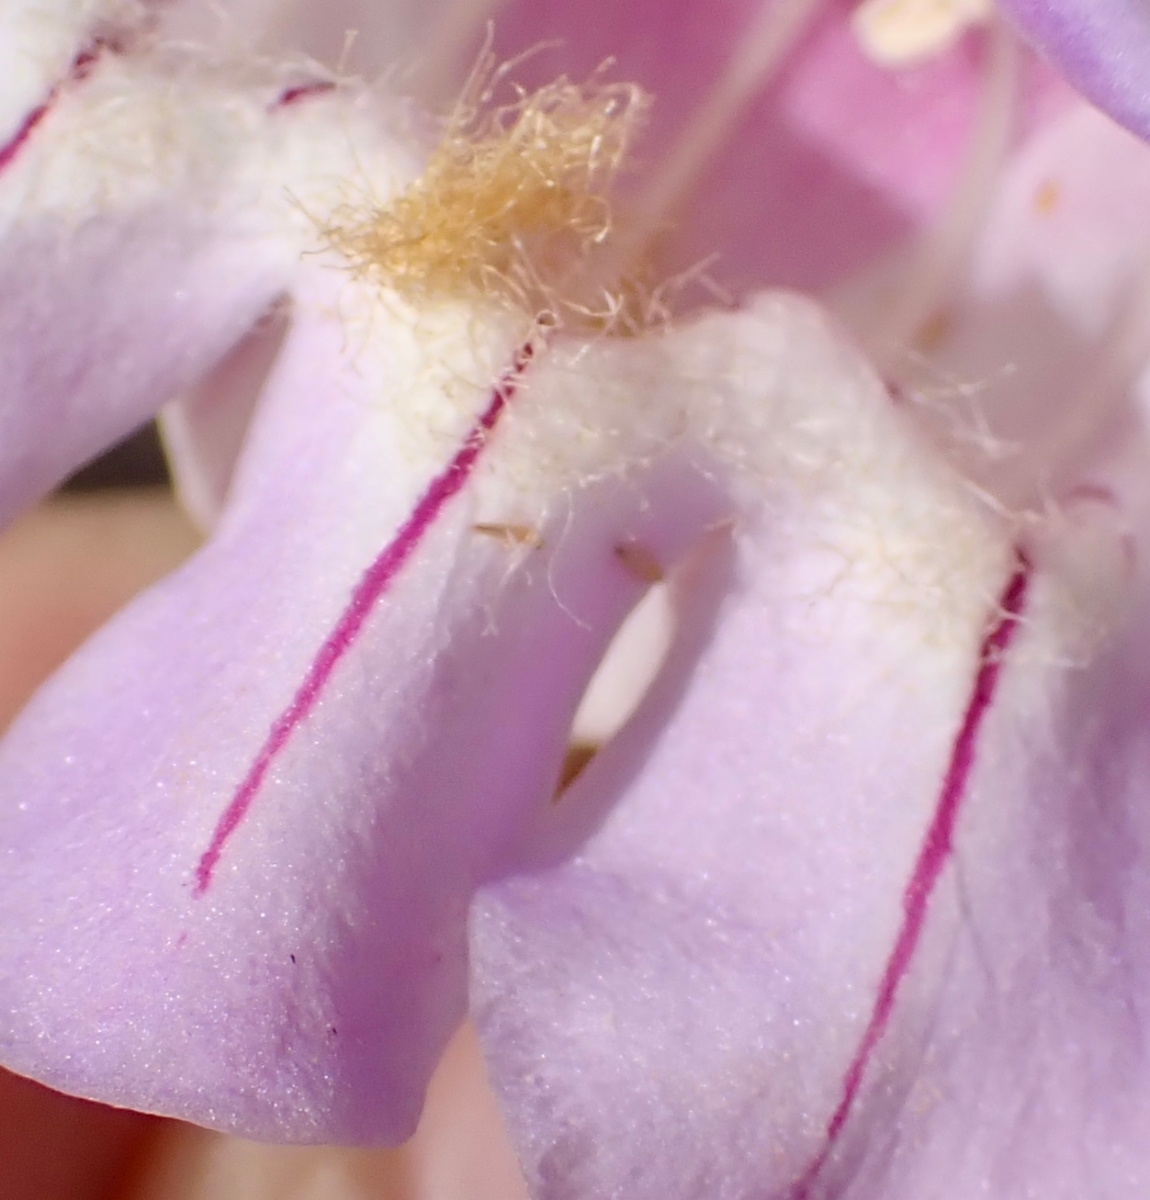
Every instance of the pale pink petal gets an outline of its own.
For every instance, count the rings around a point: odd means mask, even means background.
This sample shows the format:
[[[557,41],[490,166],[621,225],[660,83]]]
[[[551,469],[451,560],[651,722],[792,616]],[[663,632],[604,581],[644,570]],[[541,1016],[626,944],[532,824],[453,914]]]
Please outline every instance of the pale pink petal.
[[[337,97],[277,107],[282,85],[276,81],[242,90],[181,62],[105,49],[61,81],[35,123],[0,153],[0,359],[5,385],[0,405],[0,520],[6,520],[85,460],[153,415],[159,407],[197,381],[290,285],[302,252],[318,243],[316,224],[303,205],[329,206],[359,156],[372,161],[382,135],[365,132],[365,121]],[[403,153],[382,160],[400,175],[410,172]]]
[[[57,96],[63,82],[81,72],[93,56],[127,39],[139,23],[143,8],[115,0],[5,0],[0,9],[0,25],[5,33],[0,41],[0,166],[12,155],[12,147],[26,139]]]
[[[1145,1063],[1145,830],[1143,784],[1150,745],[1134,714],[1146,706],[1144,640],[1133,631],[1099,653],[1087,672],[1066,668],[1064,638],[1074,627],[1050,577],[1004,588],[1007,613],[988,612],[992,636],[1023,608],[1003,660],[970,658],[968,700],[950,713],[951,754],[942,745],[944,706],[915,687],[909,656],[932,657],[929,647],[904,642],[906,658],[883,677],[866,641],[830,629],[799,672],[773,672],[775,688],[750,686],[746,631],[721,675],[722,635],[702,659],[716,689],[706,712],[684,705],[615,819],[577,861],[552,876],[510,882],[488,897],[476,926],[477,1013],[496,1083],[513,1123],[537,1197],[626,1193],[630,1196],[922,1198],[961,1195],[1135,1198],[1150,1186],[1150,1160],[1143,1135],[1150,1099]],[[945,796],[968,731],[971,769],[950,809]],[[774,629],[758,633],[777,661],[791,656]]]
[[[558,871],[508,882],[484,895],[474,925],[475,1016],[535,1194],[546,1199],[587,1195],[915,1199],[966,1195],[1135,1198],[1150,1186],[1144,1130],[1150,1099],[1144,1056],[1144,822],[1146,646],[1136,615],[1146,605],[1141,533],[1150,511],[1144,394],[1146,261],[1141,250],[1148,173],[1144,148],[1096,113],[1080,111],[1040,136],[1009,172],[975,257],[972,277],[929,342],[897,365],[917,390],[907,419],[941,414],[935,435],[1006,502],[1033,506],[1006,517],[1024,543],[945,637],[931,627],[971,594],[977,558],[940,575],[932,557],[955,539],[939,525],[931,553],[908,553],[902,523],[951,487],[940,469],[919,494],[876,500],[897,478],[876,463],[872,488],[827,526],[823,492],[801,495],[789,519],[719,550],[679,581],[683,655],[698,657],[681,700],[675,673],[572,787],[563,804],[618,808],[582,854]]]
[[[3,515],[181,391],[183,484],[217,535],[197,559],[124,612],[45,687],[1,747],[0,1047],[8,1063],[65,1089],[268,1139],[379,1142],[411,1132],[431,1067],[466,1007],[466,912],[475,888],[518,871],[551,868],[595,834],[574,864],[488,892],[475,925],[477,1012],[533,1183],[541,1196],[923,1196],[941,1179],[971,1192],[1117,1195],[1120,1178],[1144,1190],[1148,1168],[1133,1132],[1146,1104],[1140,1073],[1123,1074],[1141,1023],[1106,1006],[1115,992],[1136,1009],[1138,955],[1118,970],[1125,906],[1143,899],[1121,855],[1112,880],[1068,832],[1091,805],[1114,802],[1123,847],[1141,843],[1127,789],[1076,791],[1076,780],[1141,765],[1141,734],[1108,716],[1103,755],[1082,731],[1100,693],[1140,706],[1130,643],[1105,667],[1089,657],[1119,623],[1135,545],[1119,525],[1139,509],[1138,455],[1085,482],[1098,537],[1059,527],[1019,547],[913,437],[875,377],[797,302],[776,297],[648,339],[584,345],[449,306],[416,314],[298,256],[318,240],[305,206],[283,198],[337,126],[272,93],[184,92],[153,76],[126,136],[115,120],[141,69],[108,52],[55,86],[0,175],[0,278],[11,279],[0,321],[9,391],[0,466]],[[885,75],[859,57],[836,5],[748,122],[736,189],[717,165],[691,234],[736,259],[729,282],[833,282],[930,217],[949,188],[980,71],[971,42],[919,74]],[[681,624],[669,658],[637,716],[553,805],[574,710],[614,631],[660,571],[671,569]],[[664,80],[721,75],[725,40],[688,9],[657,31]],[[224,384],[252,343],[194,386],[285,292],[288,330],[246,380]],[[1018,1090],[1077,1029],[1084,1037],[1037,1099]],[[684,118],[673,106],[649,145],[657,163]],[[923,117],[896,146],[875,135],[914,109]],[[996,1002],[1013,989],[1046,1005],[1039,1017]],[[976,271],[976,293],[1010,257],[991,253]],[[1000,369],[982,341],[963,371]],[[629,47],[627,29],[579,21]],[[987,1095],[1011,1120],[978,1117]],[[324,167],[348,172],[345,146]],[[1117,1099],[1088,1110],[1091,1088]],[[1094,1122],[1075,1151],[1068,1130]],[[1053,1129],[1062,1154],[1038,1152]]]
[[[453,310],[378,327],[388,310],[362,301],[358,324],[329,274],[323,295],[298,309],[239,467],[225,520],[204,552],[107,627],[33,700],[0,749],[0,790],[20,798],[1,833],[11,866],[0,886],[4,1059],[62,1088],[259,1137],[308,1141],[393,1141],[411,1133],[429,1071],[465,1008],[464,914],[474,886],[503,869],[533,812],[547,806],[560,772],[574,707],[609,637],[646,587],[616,551],[636,540],[669,564],[729,507],[711,480],[669,450],[630,477],[598,473],[654,446],[682,419],[657,368],[663,344],[606,349],[588,387],[587,348],[564,343],[529,350],[504,333],[481,342],[474,316]],[[636,394],[666,418],[596,435],[589,418]]]
[[[349,74],[365,66],[371,76],[384,64],[365,59],[361,45],[350,62],[345,50],[361,40],[361,32],[366,28],[368,45],[376,47],[376,30],[386,42],[388,29],[393,31],[392,55],[405,48],[398,39],[403,22],[396,19],[408,5],[390,0],[369,6],[356,0],[337,0],[320,6],[307,0],[225,0],[213,5],[177,0],[159,9],[158,36],[172,42],[211,47],[237,60],[246,55],[264,55],[280,60],[294,58],[301,67],[310,61],[316,70]]]
[[[955,482],[929,467],[873,382],[843,365],[836,385],[812,372],[801,411],[774,413],[780,445],[809,428],[827,468],[812,470],[809,456],[788,461],[767,485],[760,513],[715,539],[674,584],[682,624],[666,670],[629,726],[601,751],[557,805],[569,823],[586,826],[617,800],[607,824],[569,866],[501,885],[482,898],[473,923],[473,1013],[534,1194],[546,1198],[594,1195],[736,1197],[784,1193],[820,1154],[850,1067],[863,1042],[892,948],[909,921],[902,902],[949,773],[968,792],[953,746],[979,671],[980,643],[1019,567]],[[541,832],[539,864],[549,858]]]

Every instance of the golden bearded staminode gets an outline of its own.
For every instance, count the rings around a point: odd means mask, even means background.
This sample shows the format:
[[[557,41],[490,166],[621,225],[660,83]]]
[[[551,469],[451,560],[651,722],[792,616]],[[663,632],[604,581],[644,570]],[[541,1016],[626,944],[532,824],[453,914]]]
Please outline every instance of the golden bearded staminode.
[[[646,116],[649,98],[636,84],[603,82],[602,69],[581,85],[562,78],[531,93],[505,80],[519,59],[495,70],[491,56],[484,55],[446,122],[443,136],[419,178],[386,204],[344,203],[322,229],[325,241],[345,258],[355,275],[392,290],[416,306],[444,298],[468,298],[500,304],[535,321],[542,313],[565,325],[628,333],[650,324],[649,306],[637,281],[632,252],[619,231],[610,193]],[[508,87],[513,95],[508,103],[495,103],[496,92]]]

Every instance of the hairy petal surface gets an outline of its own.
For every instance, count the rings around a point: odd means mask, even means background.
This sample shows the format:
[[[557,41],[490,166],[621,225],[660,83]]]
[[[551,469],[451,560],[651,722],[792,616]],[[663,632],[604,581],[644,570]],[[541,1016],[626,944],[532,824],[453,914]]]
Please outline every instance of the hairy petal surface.
[[[74,68],[78,57],[92,53],[101,40],[127,38],[143,12],[143,6],[131,0],[6,0],[0,10],[0,26],[5,31],[0,47],[0,148],[19,137],[31,118],[48,103],[61,82]]]
[[[411,1133],[428,1073],[465,1007],[464,915],[473,888],[517,862],[523,833],[555,790],[575,706],[611,634],[648,585],[617,552],[635,542],[667,564],[730,512],[731,499],[677,443],[700,399],[730,389],[729,339],[709,338],[688,365],[666,359],[675,338],[589,347],[560,342],[531,353],[498,327],[485,336],[466,311],[402,316],[400,301],[378,301],[349,324],[347,294],[323,289],[299,308],[257,416],[224,522],[202,554],[107,626],[33,701],[0,749],[0,790],[22,799],[4,826],[5,883],[0,888],[4,1056],[14,1067],[71,1090],[260,1137],[308,1141],[392,1141]],[[756,367],[786,372],[789,305],[782,304]],[[719,423],[735,455],[754,409]],[[495,399],[507,409],[504,425],[490,418]]]
[[[178,0],[157,12],[162,37],[217,47],[230,55],[256,54],[317,64],[344,77],[359,76],[373,83],[383,75],[401,92],[417,89],[430,73],[453,90],[461,85],[469,62],[458,61],[451,49],[472,55],[487,18],[498,10],[500,0],[323,0],[225,0],[210,6],[187,0]],[[452,33],[463,40],[463,45],[454,43]],[[439,74],[440,62],[450,75]]]
[[[0,363],[6,383],[0,403],[0,520],[6,520],[86,459],[151,416],[166,402],[198,380],[289,286],[302,251],[316,243],[315,224],[307,209],[323,210],[355,162],[351,144],[370,162],[383,136],[367,133],[353,108],[334,99],[277,109],[278,82],[241,91],[184,63],[104,51],[58,88],[48,108],[0,171]],[[384,155],[384,195],[407,172],[406,156],[390,146]]]
[[[1142,844],[1128,788],[1079,798],[1070,781],[1095,770],[1078,688],[1062,670],[1097,615],[1064,602],[1096,557],[1063,529],[1030,567],[903,428],[882,387],[799,302],[776,296],[658,337],[584,345],[451,305],[414,312],[392,295],[371,297],[299,252],[315,244],[315,218],[365,156],[325,85],[302,106],[275,87],[240,92],[107,51],[65,74],[15,125],[0,178],[3,397],[0,407],[0,519],[234,352],[178,413],[173,436],[198,516],[218,534],[186,567],[122,613],[44,688],[0,748],[0,1051],[12,1066],[67,1090],[267,1139],[397,1141],[413,1129],[428,1074],[466,1006],[468,907],[476,887],[554,866],[594,834],[574,863],[487,891],[472,929],[478,1018],[538,1194],[808,1195],[927,1196],[959,1174],[969,1190],[1143,1185],[1146,1168],[1133,1136],[1145,1102],[1140,1075],[1120,1071],[1141,1028],[1134,957],[1127,1020],[1097,1020],[1042,1102],[1020,1105],[1007,1049],[1034,1075],[1080,1014],[1114,993],[1126,903],[1143,904],[1132,870],[1113,880],[1063,832],[1112,794],[1123,846]],[[829,161],[843,186],[819,191],[850,202],[866,169],[895,223],[865,208],[857,228],[782,205],[756,247],[821,246],[798,261],[747,262],[748,277],[829,283],[936,205],[958,136],[931,140],[941,154],[887,165],[841,125],[818,80],[859,74],[837,5],[816,26],[777,94],[807,97],[798,166],[780,175],[783,200],[807,193]],[[680,628],[669,658],[637,715],[554,805],[574,709],[611,636],[654,578],[669,569]],[[1081,678],[1087,694],[1138,695],[1125,650]],[[255,385],[211,390],[252,358],[271,373],[237,459]],[[1075,1118],[1090,1128],[1078,1151],[1042,1156],[1037,1137]],[[1106,528],[1108,579],[1129,586],[1133,544]],[[1036,785],[1050,790],[1060,826],[1052,834],[1027,805]],[[958,791],[946,791],[972,711],[977,735]],[[963,1137],[987,1094],[1012,1118]],[[405,156],[384,147],[383,195],[408,173]],[[972,95],[969,44],[954,51],[961,107]],[[918,880],[947,804],[952,808],[927,889]],[[1118,761],[1139,763],[1143,739],[1121,727]],[[1085,1111],[1090,1089],[1110,1089],[1125,1107]],[[1045,1022],[1018,1018],[1030,995],[1051,997]],[[1012,916],[988,936],[967,914],[999,912]],[[235,347],[283,293],[295,302]],[[804,173],[807,133],[828,153]],[[1030,851],[1062,864],[1052,884]],[[1070,912],[1070,943],[1051,930]]]
[[[884,461],[862,487],[849,475],[795,503],[801,516],[740,535],[677,586],[685,643],[702,645],[691,689],[649,703],[671,719],[638,717],[586,770],[563,801],[602,809],[602,794],[623,796],[614,814],[572,864],[484,891],[472,926],[476,1017],[535,1195],[887,1197],[1141,1196],[1150,1181],[1142,1129],[1150,1100],[1145,1063],[1143,858],[1145,851],[1145,636],[1132,616],[1146,603],[1142,543],[1148,513],[1143,258],[1145,152],[1099,113],[1080,110],[1044,132],[1011,168],[979,245],[970,279],[927,349],[903,362],[916,420],[936,408],[938,437],[1012,504],[1045,502],[1052,512],[1020,518],[1030,564],[1020,577],[1002,558],[954,563],[941,575],[942,554],[967,555],[982,539],[956,539],[938,518],[953,503],[941,472],[910,474]],[[929,553],[906,554],[906,514],[922,519]],[[933,628],[943,595],[963,616],[941,639]],[[991,465],[971,450],[991,430]],[[965,758],[970,768],[954,801],[955,764]],[[868,440],[856,435],[841,453],[848,464]]]
[[[513,880],[483,894],[473,921],[474,1014],[535,1194],[546,1197],[611,1194],[740,1197],[770,1193],[797,1179],[819,1150],[903,917],[902,894],[929,822],[968,695],[982,630],[1010,566],[1010,549],[979,519],[968,498],[916,451],[873,378],[850,358],[808,340],[802,382],[791,394],[762,389],[767,428],[782,446],[810,436],[823,469],[801,453],[774,480],[761,510],[711,546],[676,581],[680,634],[666,672],[632,722],[593,761],[560,804],[602,810],[604,797],[623,792],[618,809],[575,861],[550,874]],[[744,353],[755,354],[754,327],[747,318]]]
[[[770,284],[822,289],[869,263],[877,254],[936,218],[954,188],[979,105],[987,61],[982,34],[959,39],[923,63],[894,66],[868,58],[851,27],[852,0],[721,0],[720,4],[658,0],[622,5],[590,0],[576,8],[554,0],[453,0],[419,5],[393,0],[369,17],[362,0],[320,5],[304,0],[272,8],[264,1],[229,4],[222,28],[250,29],[262,23],[269,43],[300,48],[341,69],[379,76],[436,108],[450,108],[492,20],[497,60],[515,63],[510,77],[532,89],[563,73],[580,80],[605,67],[604,78],[633,80],[652,93],[655,100],[638,170],[625,183],[640,219],[656,218],[658,271],[677,272],[707,262],[713,277],[737,293]],[[1029,62],[1023,80],[1022,128],[1042,119],[1056,98],[1050,71]],[[645,205],[669,203],[652,215]]]
[[[732,588],[689,691],[612,818],[574,862],[552,873],[510,881],[483,894],[473,922],[474,1015],[535,1195],[722,1196],[946,1197],[958,1194],[1132,1197],[1146,1189],[1150,1168],[1141,1133],[1150,1097],[1144,1063],[1142,885],[1145,731],[1126,718],[1145,648],[1131,635],[1082,674],[1064,665],[1081,646],[1084,618],[1058,579],[1044,573],[1030,582],[1024,620],[981,717],[953,825],[940,823],[965,730],[987,672],[972,611],[966,647],[933,638],[885,597],[831,571],[810,546],[772,538],[762,560],[741,545]],[[644,733],[641,720],[589,766],[567,798],[616,786]],[[901,572],[876,582],[891,588],[917,582]]]
[[[803,778],[818,771],[808,762],[777,764],[769,809],[735,823],[714,797],[731,793],[730,780],[675,792],[669,775],[658,798],[641,787],[583,855],[556,874],[506,883],[484,897],[476,923],[477,1014],[493,1071],[537,1197],[627,1193],[636,1196],[763,1196],[943,1198],[961,1195],[1131,1198],[1146,1191],[1150,1166],[1142,1134],[1150,1101],[1145,1062],[1145,807],[1146,732],[1129,714],[1144,704],[1145,639],[1132,631],[1107,647],[1084,674],[1057,661],[1082,630],[1059,587],[1038,576],[979,742],[948,865],[939,877],[882,1037],[867,1047],[864,1028],[875,1011],[901,921],[925,814],[905,791],[867,809],[891,770],[850,771],[866,759],[841,738],[819,742],[819,756],[846,767],[831,808]],[[730,708],[697,751],[697,763],[732,752]],[[674,847],[707,839],[733,833],[720,867]],[[907,715],[896,770],[921,734],[929,708]],[[778,715],[768,698],[743,719]]]
[[[188,566],[130,607],[43,689],[0,749],[0,788],[21,800],[4,829],[0,951],[4,1057],[61,1088],[256,1136],[300,1141],[400,1139],[412,1129],[427,1076],[466,1003],[465,911],[476,886],[566,857],[601,819],[643,757],[663,831],[650,845],[666,855],[687,840],[667,811],[680,780],[719,770],[708,787],[738,810],[745,845],[771,844],[776,814],[723,785],[733,760],[753,770],[770,697],[798,721],[825,701],[848,650],[886,685],[890,670],[865,619],[877,610],[900,687],[888,700],[854,697],[864,721],[854,749],[877,775],[884,729],[905,709],[934,713],[919,750],[859,802],[880,855],[911,860],[932,793],[909,818],[887,803],[936,770],[967,684],[962,669],[1011,557],[959,491],[935,485],[876,381],[804,305],[783,296],[641,341],[577,344],[541,332],[531,338],[457,310],[416,314],[320,279],[313,295],[302,291],[216,536]],[[682,578],[696,577],[681,639],[640,718],[557,805],[551,803],[576,705],[612,634],[654,577],[688,558]],[[819,877],[850,900],[855,883],[882,910],[868,936],[841,922],[836,939],[851,966],[810,957],[803,997],[827,987],[826,1012],[869,983],[898,912],[897,889],[843,838]],[[691,832],[692,875],[724,888],[728,821],[706,819]],[[688,729],[715,704],[736,740],[717,758]],[[780,818],[796,854],[824,836],[829,816],[810,825]],[[823,632],[841,637],[828,672],[800,670]],[[861,1006],[843,1020],[834,1047],[844,1058],[867,1014]],[[924,669],[905,640],[906,611],[933,649]],[[659,769],[659,747],[680,741],[696,765]],[[761,872],[750,866],[728,883],[749,904]],[[811,882],[779,875],[774,883],[792,902]],[[629,802],[615,820],[644,827],[646,805]],[[794,757],[785,721],[772,752]],[[619,910],[651,918],[639,895]],[[924,610],[917,589],[926,582],[938,604]],[[766,596],[738,581],[772,579]],[[723,603],[723,633],[707,633]]]

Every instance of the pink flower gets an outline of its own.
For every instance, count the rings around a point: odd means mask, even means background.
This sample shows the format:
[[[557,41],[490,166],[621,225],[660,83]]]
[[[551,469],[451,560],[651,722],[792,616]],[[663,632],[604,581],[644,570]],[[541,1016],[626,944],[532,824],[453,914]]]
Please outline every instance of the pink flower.
[[[1147,452],[1141,395],[1150,151],[1058,88],[1000,26],[963,35],[982,7],[956,4],[941,35],[913,3],[812,7],[787,0],[712,23],[708,6],[579,9],[563,64],[586,75],[612,50],[623,74],[549,86],[545,50],[512,70],[530,87],[494,124],[457,115],[434,153],[407,108],[314,71],[226,61],[172,43],[188,10],[162,12],[43,0],[6,6],[13,82],[1,96],[5,388],[0,499],[9,517],[164,403],[180,488],[212,538],[186,566],[122,611],[43,688],[0,745],[0,1048],[7,1064],[63,1089],[271,1140],[384,1142],[410,1134],[432,1066],[470,1005],[531,1189],[541,1197],[1139,1196],[1145,1191],[1144,930],[1143,708],[1150,688],[1141,624]],[[634,710],[556,799],[579,701],[621,622],[664,579],[670,646]],[[691,267],[710,246],[726,254],[708,270],[739,302],[665,323],[648,280]],[[501,16],[500,57],[550,36],[555,15],[526,0]],[[642,94],[610,81],[631,72],[658,95],[648,139],[633,149]],[[773,284],[818,290],[824,309]]]

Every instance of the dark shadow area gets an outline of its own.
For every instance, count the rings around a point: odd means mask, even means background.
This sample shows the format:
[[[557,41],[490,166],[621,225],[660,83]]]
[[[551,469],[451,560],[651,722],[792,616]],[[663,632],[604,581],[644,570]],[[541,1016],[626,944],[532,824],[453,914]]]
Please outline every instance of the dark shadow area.
[[[643,769],[688,690],[697,664],[714,636],[724,601],[736,586],[736,551],[727,529],[709,535],[668,578],[675,619],[673,636],[664,661],[634,711],[617,733],[592,755],[575,757],[579,767],[569,778],[556,803],[546,805],[524,836],[514,857],[516,875],[558,867],[596,833]],[[572,766],[570,752],[566,771]]]
[[[156,425],[153,421],[135,431],[122,441],[80,468],[61,485],[61,492],[79,493],[110,489],[141,487],[170,486],[170,478],[164,453]]]

